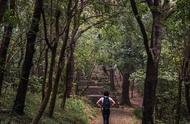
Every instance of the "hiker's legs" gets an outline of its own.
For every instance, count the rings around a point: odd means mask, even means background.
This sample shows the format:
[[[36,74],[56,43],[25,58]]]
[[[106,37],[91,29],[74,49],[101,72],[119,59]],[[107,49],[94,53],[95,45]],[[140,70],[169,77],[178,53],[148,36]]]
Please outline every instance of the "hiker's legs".
[[[107,110],[103,110],[102,115],[103,113],[103,124],[109,124],[109,122],[110,110],[108,108]]]

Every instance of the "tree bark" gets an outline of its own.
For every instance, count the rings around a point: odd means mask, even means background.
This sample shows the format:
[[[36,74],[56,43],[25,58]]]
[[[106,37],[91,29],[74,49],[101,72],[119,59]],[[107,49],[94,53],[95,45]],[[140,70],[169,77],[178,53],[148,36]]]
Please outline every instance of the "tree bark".
[[[27,34],[27,40],[26,47],[25,56],[21,72],[21,76],[18,88],[17,90],[16,99],[14,103],[13,110],[13,112],[16,112],[18,114],[24,114],[25,99],[28,85],[29,77],[31,68],[33,64],[32,62],[33,60],[33,55],[35,50],[34,49],[37,33],[39,30],[39,25],[41,14],[42,2],[43,4],[42,0],[36,0],[35,3],[35,7],[33,15],[32,20],[31,26],[28,33]]]
[[[2,22],[5,11],[7,7],[8,1],[9,0],[0,0],[0,24]]]
[[[10,23],[5,26],[4,27],[4,32],[2,41],[0,45],[0,97],[2,93],[2,87],[4,78],[5,68],[6,61],[8,48],[9,48],[9,45],[12,34],[13,25]],[[15,0],[11,0],[10,3],[10,8],[12,12],[12,14],[11,12],[12,16],[14,16]],[[2,2],[1,0],[0,4]]]
[[[123,105],[127,105],[131,106],[131,104],[129,96],[129,76],[131,76],[127,73],[124,73],[123,76],[122,92],[122,97],[121,101],[122,99],[121,104]]]

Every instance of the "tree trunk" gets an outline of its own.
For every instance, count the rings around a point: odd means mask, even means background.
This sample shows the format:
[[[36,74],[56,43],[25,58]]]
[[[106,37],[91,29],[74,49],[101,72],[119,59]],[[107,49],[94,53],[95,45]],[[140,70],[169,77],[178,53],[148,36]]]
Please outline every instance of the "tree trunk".
[[[43,4],[42,0],[36,0],[35,3],[35,7],[32,20],[31,26],[29,32],[27,34],[27,40],[26,47],[25,56],[21,72],[21,76],[19,84],[17,91],[16,99],[14,103],[13,110],[13,112],[16,112],[18,114],[24,114],[25,99],[26,95],[27,89],[29,78],[30,72],[32,65],[34,51],[34,47],[36,39],[37,32],[39,31],[39,25],[41,14],[42,2]]]
[[[56,99],[58,88],[60,78],[62,71],[64,67],[65,61],[65,52],[67,44],[67,42],[69,38],[70,24],[72,19],[71,15],[73,14],[71,12],[72,0],[67,1],[69,2],[67,8],[67,20],[65,29],[65,33],[62,46],[60,53],[58,64],[58,67],[56,71],[56,75],[55,77],[53,89],[52,94],[50,101],[49,110],[49,114],[48,112],[49,117],[52,117],[53,115],[55,105],[56,101]]]
[[[153,19],[152,29],[151,42],[151,49],[150,47],[151,54],[148,54],[147,61],[146,75],[144,87],[144,92],[143,107],[144,105],[143,115],[142,124],[154,124],[154,112],[156,96],[156,89],[158,80],[158,76],[159,66],[158,68],[159,63],[161,47],[161,33],[162,29],[161,20],[162,20],[161,15],[159,11],[154,11],[153,13],[152,11]]]
[[[46,82],[48,67],[48,53],[49,49],[47,48],[46,47],[45,56],[45,61],[44,74],[42,85],[42,92],[41,90],[42,94],[42,102],[45,96],[45,92]]]
[[[66,98],[69,98],[71,93],[73,84],[71,83],[73,83],[74,67],[74,52],[75,48],[76,40],[74,40],[74,38],[75,34],[74,33],[71,39],[70,48],[70,54],[67,62],[66,69],[66,75],[65,84],[65,88],[62,101],[61,106],[63,109],[65,106]]]
[[[143,106],[144,106],[143,113],[143,118],[142,123],[145,124],[154,124],[154,116],[153,118],[154,110],[155,103],[156,95],[155,97],[156,91],[156,85],[158,81],[158,63],[154,63],[151,59],[152,58],[148,57],[147,65],[146,76],[144,89],[144,93]]]
[[[75,44],[75,40],[72,44],[71,42],[70,49],[70,54],[66,67],[66,82],[64,83],[67,83],[66,92],[67,99],[68,97],[69,99],[72,89],[73,84],[72,86],[73,81],[74,69],[74,54]]]
[[[184,57],[185,61],[184,73],[183,75],[185,80],[184,81],[185,85],[184,83],[185,87],[185,98],[187,109],[190,116],[190,83],[189,85],[190,78],[189,67],[190,69],[189,65],[190,66],[189,62],[190,60],[190,31],[188,27],[187,33],[186,37],[187,35],[187,37],[185,41],[185,50],[184,55],[185,53],[185,59]]]
[[[52,89],[52,83],[54,68],[55,65],[56,51],[57,46],[56,43],[52,50],[52,54],[50,68],[49,73],[48,84],[47,88],[48,87],[44,98],[41,105],[40,106],[39,111],[38,109],[38,113],[35,117],[32,122],[32,124],[38,124],[39,121],[44,112],[50,97]]]
[[[9,46],[10,41],[12,33],[13,25],[9,23],[10,24],[7,24],[4,28],[4,32],[2,41],[0,45],[0,97],[2,93],[2,88],[4,77],[5,67],[7,55],[7,53]],[[14,16],[15,0],[11,0],[10,3],[10,8],[12,12],[12,16]]]
[[[189,115],[190,115],[190,84],[185,84],[185,96],[186,104]]]
[[[5,66],[6,62],[7,52],[9,45],[10,40],[12,33],[12,26],[9,25],[4,27],[4,32],[2,41],[0,45],[0,97],[2,93],[3,78],[4,80]]]
[[[114,69],[112,67],[110,70],[110,81],[111,89],[114,90],[115,90],[115,86],[114,77]]]
[[[68,37],[68,35],[66,39],[65,37],[64,44],[63,43],[62,48],[60,54],[58,65],[57,72],[56,70],[56,75],[53,88],[52,94],[49,107],[49,117],[52,117],[53,116],[54,106],[55,108],[56,99],[58,88],[60,78],[62,71],[64,67],[65,59],[65,52],[67,44]],[[68,34],[69,33],[69,29],[67,29]]]
[[[6,9],[7,8],[8,0],[0,0],[0,23],[1,23]]]
[[[179,77],[178,88],[178,92],[177,105],[176,118],[176,123],[174,124],[180,124],[180,119],[181,115],[180,117],[181,113],[181,99],[182,93],[181,95],[182,91],[182,80],[180,76]]]
[[[123,105],[127,105],[131,106],[131,104],[129,96],[129,76],[131,76],[127,73],[123,73],[123,79],[122,92],[122,99],[121,104]]]

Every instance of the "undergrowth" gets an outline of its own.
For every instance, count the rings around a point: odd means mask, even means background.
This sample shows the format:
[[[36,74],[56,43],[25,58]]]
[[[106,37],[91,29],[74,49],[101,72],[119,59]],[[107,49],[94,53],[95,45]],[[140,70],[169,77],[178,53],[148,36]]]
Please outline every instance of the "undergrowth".
[[[53,118],[49,118],[45,115],[47,115],[47,112],[45,112],[43,117],[41,119],[40,124],[88,124],[90,120],[94,118],[96,116],[96,112],[94,108],[88,103],[90,103],[86,98],[78,97],[70,97],[72,98],[68,98],[66,102],[65,110],[63,110],[60,108],[61,98],[58,98],[56,103],[55,110]],[[9,112],[10,113],[0,113],[0,124],[29,124],[32,120],[32,119],[36,114],[41,101],[41,98],[39,94],[35,94],[29,93],[27,95],[25,110],[25,115],[22,116],[14,115]],[[11,110],[14,100],[14,94],[12,94],[9,92],[10,93],[6,93],[6,97],[2,97],[1,99],[0,109],[4,109]],[[46,110],[47,111],[48,109],[48,105]]]

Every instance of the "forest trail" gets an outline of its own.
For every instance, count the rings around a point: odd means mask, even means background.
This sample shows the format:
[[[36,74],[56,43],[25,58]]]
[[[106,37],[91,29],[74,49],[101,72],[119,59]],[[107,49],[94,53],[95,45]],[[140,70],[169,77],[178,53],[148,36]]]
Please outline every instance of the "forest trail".
[[[137,119],[134,114],[135,107],[136,108],[141,107],[142,105],[142,97],[136,90],[134,93],[134,97],[131,99],[132,107],[127,107],[129,106],[123,107],[125,106],[121,106],[118,108],[111,108],[110,120],[110,124],[139,124],[141,123],[140,119]],[[98,116],[89,124],[103,124],[102,119],[101,111],[99,109],[98,114]]]

